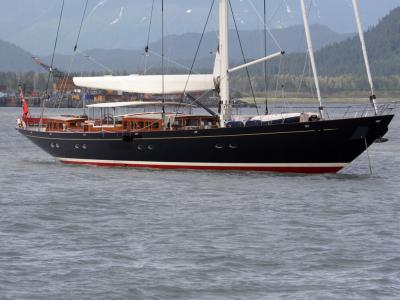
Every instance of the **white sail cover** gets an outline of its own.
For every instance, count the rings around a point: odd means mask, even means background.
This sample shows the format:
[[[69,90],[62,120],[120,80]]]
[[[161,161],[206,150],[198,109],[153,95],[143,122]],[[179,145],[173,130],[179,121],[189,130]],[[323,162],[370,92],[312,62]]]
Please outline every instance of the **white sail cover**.
[[[164,75],[164,92],[162,87],[163,77],[162,75],[140,75],[118,76],[85,77],[74,77],[73,80],[75,85],[79,87],[127,92],[136,93],[162,94],[163,92],[166,94],[172,94],[186,92],[206,91],[215,89],[214,78],[214,74],[207,74],[201,75],[196,74],[192,75]]]

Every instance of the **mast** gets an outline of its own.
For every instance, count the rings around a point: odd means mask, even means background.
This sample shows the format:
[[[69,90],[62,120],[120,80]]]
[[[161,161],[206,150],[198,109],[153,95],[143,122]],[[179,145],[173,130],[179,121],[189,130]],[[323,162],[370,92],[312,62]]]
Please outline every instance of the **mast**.
[[[231,119],[230,93],[229,92],[229,59],[228,20],[228,0],[219,0],[219,42],[220,64],[220,97],[221,103],[220,126],[225,128],[225,123]]]
[[[319,103],[319,109],[321,118],[324,118],[324,114],[322,100],[319,83],[318,75],[315,60],[313,46],[310,30],[309,25],[307,12],[304,0],[300,0],[301,4],[302,13],[306,36],[308,48],[308,51],[312,68],[317,95]]]
[[[370,66],[364,37],[359,10],[358,0],[352,0],[353,4],[354,12],[356,20],[357,26],[358,31],[361,44],[366,70],[371,91],[370,100],[375,112],[375,115],[378,115],[378,110],[376,102],[376,97],[374,89],[374,86],[372,78]]]
[[[165,127],[165,63],[164,58],[165,60],[164,53],[164,0],[161,0],[161,11],[162,17],[161,15],[162,31],[162,36],[161,41],[162,45],[161,49],[162,63],[162,117],[164,125],[164,129]]]
[[[267,5],[266,0],[264,0],[263,3],[263,18],[264,16],[263,22],[264,22],[263,26],[264,32],[263,31],[264,45],[264,55],[266,58],[267,54]],[[265,114],[267,115],[269,114],[268,103],[268,87],[267,68],[267,63],[265,60],[264,65],[264,73],[265,93]]]

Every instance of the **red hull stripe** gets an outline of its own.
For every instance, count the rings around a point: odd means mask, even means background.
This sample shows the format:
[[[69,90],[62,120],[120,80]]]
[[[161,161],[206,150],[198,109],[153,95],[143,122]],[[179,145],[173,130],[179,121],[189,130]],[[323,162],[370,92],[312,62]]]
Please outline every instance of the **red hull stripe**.
[[[316,174],[321,173],[336,173],[346,166],[346,163],[320,164],[316,163],[316,164],[309,163],[305,164],[265,164],[261,163],[257,164],[244,164],[240,163],[236,164],[218,163],[202,163],[160,162],[146,162],[126,161],[78,159],[60,158],[59,159],[62,163],[78,165],[89,165],[103,167],[122,167],[143,168],[166,169],[180,169],[203,170],[219,170],[256,171],[292,173],[312,173]]]

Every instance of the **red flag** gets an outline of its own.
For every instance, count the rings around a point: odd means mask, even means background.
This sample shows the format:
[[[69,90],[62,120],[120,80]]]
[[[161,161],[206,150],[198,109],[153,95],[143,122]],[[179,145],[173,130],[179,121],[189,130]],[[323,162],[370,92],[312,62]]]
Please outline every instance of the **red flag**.
[[[29,113],[29,109],[25,99],[23,91],[21,87],[20,88],[20,98],[22,102],[23,114],[23,119],[25,120],[27,117]]]

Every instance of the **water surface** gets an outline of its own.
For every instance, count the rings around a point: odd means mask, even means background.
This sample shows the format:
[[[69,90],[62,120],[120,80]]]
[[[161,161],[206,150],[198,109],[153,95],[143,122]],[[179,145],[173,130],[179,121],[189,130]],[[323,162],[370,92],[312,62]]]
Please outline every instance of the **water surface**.
[[[262,173],[176,171],[66,166],[59,164],[15,131],[14,127],[19,108],[0,108],[0,117],[0,299],[399,299],[400,291],[400,154],[399,119],[395,120],[388,135],[390,142],[373,146],[370,151],[374,175],[369,175],[368,159],[365,154],[339,175],[285,175]]]

